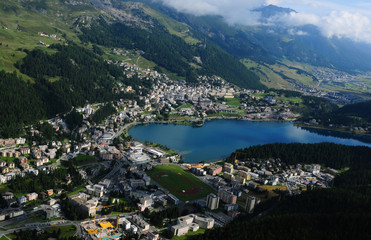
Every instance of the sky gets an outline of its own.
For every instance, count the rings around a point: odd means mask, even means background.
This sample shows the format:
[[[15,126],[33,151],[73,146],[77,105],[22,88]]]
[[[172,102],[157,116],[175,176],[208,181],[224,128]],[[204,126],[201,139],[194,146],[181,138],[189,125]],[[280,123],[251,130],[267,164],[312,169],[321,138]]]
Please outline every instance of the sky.
[[[310,24],[317,26],[323,35],[329,38],[335,37],[342,38],[348,38],[359,42],[363,42],[371,44],[371,0],[301,0],[186,0],[156,0],[162,2],[166,5],[174,8],[181,12],[192,14],[199,16],[208,15],[221,15],[229,24],[254,25],[261,25],[259,13],[251,10],[271,4],[282,7],[290,8],[296,11],[289,14],[282,15],[269,19],[268,24],[273,25],[287,26],[289,34],[296,34],[305,35],[305,32],[293,30],[303,25]]]

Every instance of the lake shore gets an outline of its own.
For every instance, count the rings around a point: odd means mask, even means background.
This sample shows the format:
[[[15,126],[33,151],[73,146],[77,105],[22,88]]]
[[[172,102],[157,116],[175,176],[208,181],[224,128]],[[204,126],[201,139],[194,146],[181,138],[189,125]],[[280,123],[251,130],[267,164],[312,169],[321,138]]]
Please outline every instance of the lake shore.
[[[306,143],[331,142],[347,145],[371,146],[371,142],[364,140],[353,134],[341,135],[326,131],[323,134],[318,132],[312,131],[295,126],[293,122],[263,121],[239,121],[242,119],[223,119],[217,118],[204,120],[204,127],[200,128],[186,127],[194,124],[184,124],[174,121],[151,121],[153,122],[136,123],[135,126],[144,124],[133,129],[134,123],[127,133],[140,142],[151,142],[158,143],[178,152],[187,152],[184,156],[184,161],[190,163],[194,163],[202,161],[209,162],[217,162],[224,159],[237,149],[256,145],[260,145],[279,142],[284,143],[291,143],[295,142]]]

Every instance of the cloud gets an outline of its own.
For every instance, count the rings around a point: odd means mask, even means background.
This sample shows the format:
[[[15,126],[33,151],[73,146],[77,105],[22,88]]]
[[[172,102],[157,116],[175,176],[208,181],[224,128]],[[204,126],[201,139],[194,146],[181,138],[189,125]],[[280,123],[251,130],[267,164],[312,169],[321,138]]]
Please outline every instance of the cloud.
[[[334,37],[351,39],[355,41],[365,42],[371,44],[371,5],[362,3],[362,1],[345,1],[325,0],[321,1],[317,0],[303,0],[299,1],[295,0],[186,0],[154,0],[174,8],[178,11],[198,16],[211,15],[220,15],[230,24],[253,25],[268,24],[260,22],[261,15],[257,12],[252,10],[271,4],[284,7],[289,7],[298,11],[272,17],[268,21],[269,25],[287,26],[289,34],[298,35],[306,35],[306,32],[290,32],[291,28],[310,24],[318,27],[324,36],[330,38]]]
[[[353,13],[346,11],[332,11],[329,15],[325,16],[319,16],[314,14],[298,13],[292,12],[292,13],[283,15],[270,20],[270,24],[284,24],[287,26],[293,26],[297,27],[310,24],[318,27],[324,36],[330,38],[334,37],[341,38],[348,38],[359,42],[363,42],[371,44],[371,23],[370,18],[359,13]]]
[[[291,35],[306,36],[310,34],[306,32],[305,31],[293,29],[292,28],[288,30],[288,33]]]
[[[188,1],[180,0],[156,0],[163,3],[168,6],[175,8],[177,11],[185,13],[192,14],[197,16],[212,15],[218,15],[223,16],[226,21],[230,24],[234,24],[253,25],[259,24],[260,13],[251,10],[261,7],[265,4],[266,0],[234,0],[233,2],[229,0],[186,0]]]

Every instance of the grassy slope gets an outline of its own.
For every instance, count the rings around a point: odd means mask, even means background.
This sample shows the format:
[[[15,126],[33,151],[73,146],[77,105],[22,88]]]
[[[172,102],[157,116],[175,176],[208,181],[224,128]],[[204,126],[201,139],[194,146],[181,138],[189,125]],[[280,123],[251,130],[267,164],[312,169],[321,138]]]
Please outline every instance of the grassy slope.
[[[246,60],[246,59],[242,61],[245,66],[251,70],[253,70],[255,74],[257,74],[261,80],[262,83],[269,88],[280,89],[284,89],[293,90],[293,89],[286,80],[266,66],[259,64],[251,60]]]
[[[152,179],[168,190],[182,201],[195,200],[200,198],[205,197],[211,192],[215,192],[211,187],[207,185],[190,173],[185,171],[181,167],[174,165],[160,165],[162,166],[157,166],[147,173]],[[157,180],[157,176],[164,173],[170,173],[181,174],[199,186],[202,189],[198,193],[190,195],[182,194],[183,193],[178,193],[168,188],[168,186]],[[171,184],[175,189],[179,189],[186,188],[190,189],[195,188],[186,181],[179,177],[174,179],[175,176],[167,179],[174,180],[176,181],[174,182],[169,181],[168,184]]]
[[[39,32],[43,32],[47,34],[55,34],[61,38],[63,33],[68,40],[78,41],[77,35],[74,29],[70,29],[75,18],[82,15],[89,16],[97,14],[95,10],[88,5],[83,7],[84,12],[74,11],[78,6],[74,7],[68,6],[57,1],[46,0],[46,4],[47,8],[46,12],[42,12],[34,10],[30,10],[31,6],[23,6],[19,3],[13,1],[5,0],[0,2],[0,16],[1,14],[0,24],[4,27],[0,29],[0,42],[3,44],[0,47],[0,68],[1,68],[7,71],[17,71],[13,64],[27,55],[24,52],[16,50],[19,48],[32,50],[37,47],[44,48],[46,46],[42,46],[38,43],[41,41],[47,44],[57,43],[58,41],[48,37],[43,37],[38,34]]]
[[[161,25],[165,26],[168,31],[172,34],[184,39],[188,44],[196,44],[201,42],[193,36],[190,26],[184,23],[178,22],[175,20],[150,8],[146,7],[144,7],[145,12],[149,15],[156,19]]]

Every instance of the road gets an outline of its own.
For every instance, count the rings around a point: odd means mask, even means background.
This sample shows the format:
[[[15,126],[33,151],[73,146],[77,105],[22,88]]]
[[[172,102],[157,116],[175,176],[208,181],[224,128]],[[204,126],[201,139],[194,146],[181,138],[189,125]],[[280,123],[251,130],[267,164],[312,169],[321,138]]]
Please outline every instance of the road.
[[[120,136],[125,130],[138,124],[138,122],[132,122],[130,123],[129,123],[125,125],[116,133],[114,135],[112,139],[114,139]]]

